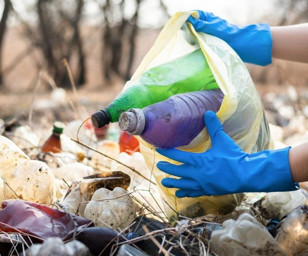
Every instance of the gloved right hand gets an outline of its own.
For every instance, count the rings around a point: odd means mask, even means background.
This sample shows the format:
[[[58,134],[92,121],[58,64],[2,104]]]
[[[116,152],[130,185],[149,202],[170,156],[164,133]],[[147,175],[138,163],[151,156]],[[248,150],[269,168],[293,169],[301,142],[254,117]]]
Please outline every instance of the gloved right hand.
[[[210,34],[219,38],[227,42],[237,53],[244,62],[260,65],[269,65],[272,61],[272,38],[269,25],[264,23],[260,24],[252,24],[247,26],[241,27],[229,23],[225,20],[213,14],[208,12],[198,11],[199,19],[190,16],[187,21],[192,24],[196,31],[205,33]]]
[[[168,174],[178,177],[179,178],[163,178],[161,184],[169,188],[175,188],[179,189],[176,193],[176,197],[196,197],[204,195],[220,195],[245,192],[261,192],[288,191],[297,190],[297,185],[293,181],[289,163],[289,147],[283,149],[273,150],[266,150],[250,154],[243,151],[223,130],[223,128],[215,113],[208,110],[205,114],[205,122],[207,130],[211,139],[212,147],[208,150],[204,152],[198,153],[183,151],[176,149],[157,149],[157,152],[183,164],[172,164],[168,162],[161,161],[157,163],[157,168]]]

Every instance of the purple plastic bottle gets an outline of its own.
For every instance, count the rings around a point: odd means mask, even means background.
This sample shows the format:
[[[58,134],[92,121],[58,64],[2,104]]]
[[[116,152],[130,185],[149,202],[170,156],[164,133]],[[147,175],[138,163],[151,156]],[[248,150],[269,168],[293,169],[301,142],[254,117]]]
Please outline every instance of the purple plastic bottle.
[[[206,91],[199,91],[180,94],[172,96],[168,99],[141,109],[134,108],[122,113],[119,120],[119,125],[121,129],[132,135],[139,135],[146,141],[152,145],[159,148],[172,148],[187,145],[198,135],[205,126],[204,121],[204,114],[207,110],[218,111],[221,105],[224,96],[221,90],[208,90]]]

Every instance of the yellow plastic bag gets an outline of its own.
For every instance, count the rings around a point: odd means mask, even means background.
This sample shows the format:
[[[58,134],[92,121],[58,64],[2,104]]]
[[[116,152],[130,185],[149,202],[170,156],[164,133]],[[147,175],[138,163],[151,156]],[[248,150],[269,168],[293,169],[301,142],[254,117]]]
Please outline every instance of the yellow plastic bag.
[[[255,152],[269,148],[270,142],[270,134],[268,124],[265,118],[262,104],[249,73],[245,65],[234,51],[227,43],[220,39],[200,32],[196,32],[192,26],[186,21],[190,14],[198,16],[197,12],[180,12],[172,16],[163,29],[154,44],[141,63],[132,78],[125,85],[124,90],[131,85],[136,83],[144,72],[150,68],[161,64],[201,48],[215,78],[220,88],[224,94],[224,98],[220,109],[217,113],[218,118],[222,122],[224,129],[245,152]],[[167,159],[155,151],[155,148],[140,138],[139,137],[141,151],[145,157],[148,165],[153,169],[153,173],[160,188],[161,195],[165,202],[165,210],[168,217],[170,218],[178,213],[190,217],[194,217],[209,214],[226,214],[231,212],[242,200],[244,194],[236,194],[221,196],[204,196],[196,198],[179,198],[175,197],[175,189],[170,189],[166,188],[161,185],[161,180],[169,175],[162,172],[156,168],[156,163],[162,160],[177,163],[170,159]],[[194,152],[202,152],[210,148],[211,142],[205,128],[190,144],[178,149]]]

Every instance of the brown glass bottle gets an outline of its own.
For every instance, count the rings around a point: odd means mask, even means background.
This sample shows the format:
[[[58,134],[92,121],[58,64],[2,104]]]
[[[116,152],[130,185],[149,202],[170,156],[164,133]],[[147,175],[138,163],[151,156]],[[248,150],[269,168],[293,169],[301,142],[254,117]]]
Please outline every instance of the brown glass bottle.
[[[51,135],[50,136],[43,145],[41,149],[42,152],[49,152],[58,153],[62,151],[60,135],[62,134],[64,126],[64,124],[60,122],[55,122],[53,126],[53,130]]]

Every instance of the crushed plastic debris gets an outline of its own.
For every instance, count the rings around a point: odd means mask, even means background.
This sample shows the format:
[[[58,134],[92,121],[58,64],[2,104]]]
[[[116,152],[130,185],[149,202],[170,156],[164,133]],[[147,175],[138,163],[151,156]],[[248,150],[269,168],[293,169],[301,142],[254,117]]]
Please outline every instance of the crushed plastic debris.
[[[95,191],[90,201],[87,205],[84,212],[84,217],[89,219],[93,221],[96,227],[97,226],[115,228],[119,228],[123,229],[129,226],[132,222],[136,216],[136,208],[132,199],[126,190],[116,187],[113,191],[103,188],[101,188]]]
[[[47,238],[46,241],[45,240],[43,244],[35,244],[30,247],[26,252],[26,256],[51,256],[55,255],[60,256],[72,256],[76,255],[83,256],[89,256],[91,255],[89,249],[82,243],[76,240],[71,241],[65,244],[63,242],[60,238]]]
[[[11,199],[18,198],[44,204],[51,204],[55,198],[54,179],[54,175],[46,163],[38,160],[32,160],[13,142],[4,136],[0,136],[0,174],[4,182],[3,191],[3,199]]]
[[[36,241],[42,241],[50,237],[58,237],[64,240],[64,241],[70,239],[78,226],[89,226],[93,223],[88,219],[83,218],[75,215],[71,215],[66,212],[48,206],[20,200],[11,199],[4,201],[1,205],[2,209],[0,212],[0,230],[9,233],[14,233],[19,232],[25,236],[29,236]]]
[[[101,188],[105,188],[111,190],[117,187],[120,188],[127,189],[130,183],[130,177],[124,173],[118,172],[111,172],[107,173],[102,173],[85,177],[85,179],[79,182],[74,182],[65,196],[64,200],[61,202],[67,211],[73,214],[79,214],[80,216],[84,216],[84,210],[87,204],[91,199],[95,191]]]
[[[54,250],[47,245],[59,243],[59,255],[73,255],[87,253],[98,255],[102,252],[106,255],[125,255],[133,251],[142,255],[160,254],[154,240],[176,255],[185,255],[181,245],[192,255],[201,255],[203,248],[219,255],[276,255],[291,255],[301,252],[306,252],[305,204],[307,196],[304,183],[301,190],[292,192],[267,193],[249,193],[243,198],[242,202],[232,213],[224,215],[208,214],[200,218],[191,218],[187,217],[170,224],[163,210],[163,200],[152,171],[141,152],[124,153],[119,150],[119,141],[109,139],[107,130],[105,139],[98,140],[93,129],[83,130],[88,134],[82,138],[90,144],[78,144],[70,138],[79,139],[72,132],[81,122],[74,123],[71,133],[61,135],[62,151],[58,153],[41,153],[40,147],[50,134],[50,130],[36,132],[28,126],[16,126],[10,133],[4,132],[5,136],[0,136],[0,201],[4,203],[0,215],[14,210],[14,214],[7,214],[11,216],[2,223],[11,227],[14,233],[2,226],[0,244],[4,245],[0,252],[5,255],[14,247],[17,253],[28,248],[26,255],[41,255],[43,250],[46,256]],[[61,214],[63,219],[68,221],[63,227],[72,221],[70,228],[55,240],[55,236],[49,233],[51,229],[46,223],[56,222]],[[32,212],[36,214],[31,216],[43,215],[42,222],[34,219],[31,225],[22,227],[11,217],[26,216]],[[286,128],[271,126],[276,132],[275,145],[283,144]],[[76,218],[84,219],[87,224],[76,228]],[[42,244],[41,236],[48,240]],[[173,242],[167,242],[171,237],[175,237]],[[35,244],[30,248],[29,239]],[[68,237],[73,241],[64,243]],[[117,137],[115,128],[112,136]],[[61,254],[64,247],[67,254]],[[146,218],[149,214],[153,219]],[[61,212],[60,215],[51,212]],[[83,146],[88,145],[92,150]],[[70,250],[67,246],[74,246]],[[45,213],[40,211],[48,209]],[[255,218],[248,214],[254,214]],[[37,233],[37,227],[41,233]],[[104,241],[98,237],[104,237]]]
[[[308,246],[307,242],[308,236],[308,231],[307,222],[308,210],[307,203],[298,207],[287,216],[282,222],[279,229],[276,239],[278,243],[285,251],[289,255],[308,255]]]
[[[266,194],[263,198],[254,203],[252,210],[253,209],[257,216],[262,217],[268,220],[273,219],[281,219],[293,210],[299,206],[304,204],[307,199],[301,190],[297,191],[285,192],[275,192]]]
[[[231,214],[208,214],[198,218],[180,216],[178,221],[170,224],[163,209],[164,201],[154,178],[154,171],[140,152],[120,153],[119,140],[120,130],[113,124],[108,127],[104,138],[98,138],[93,127],[86,123],[80,127],[82,120],[74,120],[66,123],[61,139],[62,151],[58,153],[42,153],[40,149],[42,144],[49,137],[53,121],[49,128],[39,129],[13,122],[0,121],[0,132],[5,136],[0,136],[0,200],[3,204],[0,216],[0,253],[6,255],[13,249],[17,255],[28,248],[26,255],[46,255],[53,250],[48,244],[59,248],[58,255],[88,255],[89,250],[93,255],[123,255],[133,252],[142,255],[164,254],[159,248],[163,248],[176,255],[208,255],[204,253],[224,255],[303,255],[308,251],[306,223],[307,207],[305,203],[307,196],[307,185],[302,182],[300,191],[273,193],[247,193],[241,203]],[[303,117],[296,121],[287,111],[269,113],[288,120],[288,126],[270,125],[276,148],[281,147],[290,142],[295,145],[299,135],[305,138],[307,123]],[[57,227],[63,227],[61,235],[51,234],[51,231],[58,231],[48,227],[49,223],[57,224],[59,220],[65,221]],[[286,104],[292,100],[281,97],[280,104]],[[190,211],[196,212],[201,207],[197,204]],[[78,219],[85,220],[84,224],[78,226]],[[29,238],[35,244],[31,247]],[[6,214],[9,218],[1,219]],[[26,220],[31,224],[25,226]],[[79,144],[73,140],[80,140]]]
[[[281,255],[286,255],[265,227],[257,220],[252,216],[244,212],[237,220],[228,220],[224,222],[221,230],[213,231],[211,239],[211,246],[214,252],[221,256],[233,256],[231,255],[243,256],[250,255],[254,256]]]
[[[5,132],[5,122],[2,129],[6,136],[0,136],[0,202],[4,203],[0,216],[9,215],[0,226],[0,253],[6,255],[13,247],[17,254],[28,248],[26,255],[47,255],[54,250],[48,246],[58,244],[58,255],[88,255],[89,251],[94,255],[104,254],[125,255],[133,252],[142,255],[160,254],[157,243],[176,255],[185,255],[185,249],[191,255],[199,255],[206,251],[220,255],[292,255],[306,251],[306,231],[305,218],[307,213],[305,184],[301,184],[302,189],[294,192],[267,193],[249,193],[243,199],[241,204],[230,214],[208,214],[199,218],[180,217],[175,223],[169,223],[162,206],[163,200],[152,171],[141,152],[124,153],[119,150],[119,141],[108,136],[109,130],[107,130],[105,139],[98,140],[93,129],[83,128],[85,144],[74,132],[82,121],[66,123],[64,132],[61,136],[62,151],[58,153],[41,153],[40,147],[50,134],[50,129],[36,131],[25,125],[17,126],[9,132]],[[276,146],[284,143],[286,128],[273,125],[271,129],[278,131],[275,138]],[[67,230],[58,235],[49,233],[54,229],[48,227],[47,223],[58,223],[59,219],[66,221],[59,226]],[[29,226],[22,226],[18,219],[21,215],[24,222],[29,214],[33,217]],[[120,130],[113,129],[111,133],[114,138],[119,138]],[[76,225],[77,218],[86,221],[80,226]],[[69,123],[73,126],[71,131],[65,131]],[[39,221],[33,216],[42,216]],[[296,129],[297,134],[304,129]],[[31,247],[29,239],[35,244]],[[93,149],[85,148],[82,144],[88,146]],[[47,240],[42,244],[42,237]],[[79,139],[81,144],[74,142]],[[147,218],[149,214],[153,219]],[[68,237],[72,242],[67,242]],[[254,214],[255,218],[248,214]],[[173,237],[174,241],[168,241]]]

